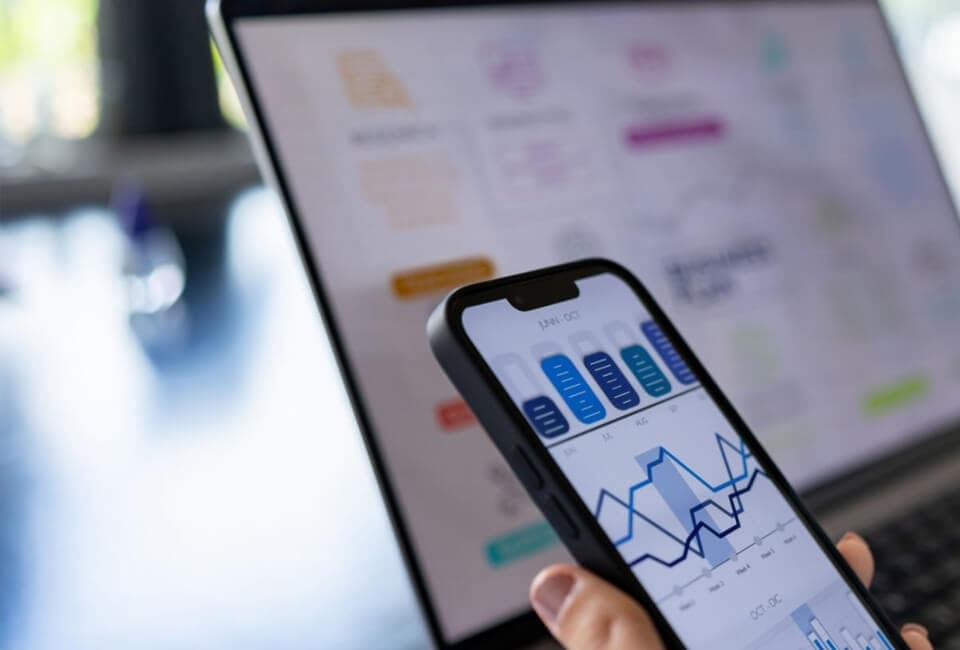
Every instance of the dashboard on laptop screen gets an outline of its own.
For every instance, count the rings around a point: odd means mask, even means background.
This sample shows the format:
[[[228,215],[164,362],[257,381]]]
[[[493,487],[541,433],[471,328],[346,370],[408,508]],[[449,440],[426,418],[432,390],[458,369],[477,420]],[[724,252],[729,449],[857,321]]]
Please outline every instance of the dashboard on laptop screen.
[[[366,407],[373,434],[442,633],[449,640],[459,640],[526,611],[526,587],[536,569],[566,554],[434,361],[424,335],[424,320],[444,293],[456,285],[587,256],[606,256],[628,267],[648,285],[792,480],[806,488],[890,452],[960,416],[960,229],[876,6],[866,1],[699,4],[609,4],[464,8],[241,19],[236,26],[238,42],[346,355]]]

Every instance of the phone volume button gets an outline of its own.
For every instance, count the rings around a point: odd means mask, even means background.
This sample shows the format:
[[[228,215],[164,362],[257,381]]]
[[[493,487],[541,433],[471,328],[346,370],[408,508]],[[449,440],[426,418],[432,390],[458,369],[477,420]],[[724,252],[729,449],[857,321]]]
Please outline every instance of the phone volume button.
[[[539,472],[535,469],[532,462],[522,448],[515,446],[514,453],[515,460],[514,467],[515,471],[522,483],[532,490],[539,490],[543,488],[545,484],[543,479]]]
[[[544,509],[548,519],[562,539],[576,539],[579,535],[579,531],[571,517],[555,496],[549,496],[544,503]]]

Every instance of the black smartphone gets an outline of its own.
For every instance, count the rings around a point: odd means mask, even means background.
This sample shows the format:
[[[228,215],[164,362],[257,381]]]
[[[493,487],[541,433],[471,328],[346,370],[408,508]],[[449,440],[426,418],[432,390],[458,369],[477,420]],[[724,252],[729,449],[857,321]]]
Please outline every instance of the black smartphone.
[[[623,267],[607,260],[587,260],[464,287],[451,294],[431,315],[427,328],[432,349],[440,363],[578,563],[616,584],[647,607],[669,646],[697,648],[812,648],[816,650],[889,650],[907,647],[806,509],[769,456],[643,285]]]

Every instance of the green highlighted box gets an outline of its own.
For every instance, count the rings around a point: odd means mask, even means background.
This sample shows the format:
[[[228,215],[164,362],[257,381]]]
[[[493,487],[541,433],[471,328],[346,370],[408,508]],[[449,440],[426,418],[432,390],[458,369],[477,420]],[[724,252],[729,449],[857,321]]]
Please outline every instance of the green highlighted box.
[[[915,374],[896,382],[879,387],[869,392],[862,400],[862,407],[865,413],[870,416],[880,416],[904,407],[924,397],[929,391],[931,383],[928,377],[922,374]]]
[[[486,553],[489,564],[493,567],[500,567],[529,556],[556,545],[559,541],[551,526],[545,521],[541,521],[512,531],[502,536],[489,540],[486,545]]]

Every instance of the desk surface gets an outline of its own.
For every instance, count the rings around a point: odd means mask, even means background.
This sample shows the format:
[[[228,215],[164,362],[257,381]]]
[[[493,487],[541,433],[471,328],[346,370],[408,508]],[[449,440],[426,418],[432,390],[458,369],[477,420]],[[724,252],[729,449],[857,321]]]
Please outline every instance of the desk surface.
[[[245,193],[218,214],[196,214],[196,222],[212,225],[180,237],[187,270],[186,290],[178,307],[161,318],[131,327],[128,290],[122,275],[124,240],[111,213],[89,209],[57,220],[40,217],[0,225],[0,347],[0,511],[0,648],[56,649],[68,648],[375,648],[424,646],[428,642],[382,505],[308,289],[279,210],[268,193],[256,189]]]

